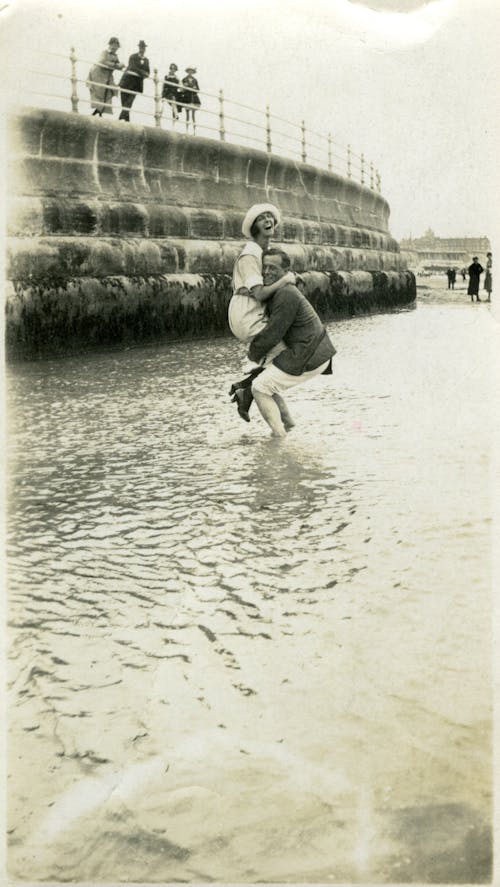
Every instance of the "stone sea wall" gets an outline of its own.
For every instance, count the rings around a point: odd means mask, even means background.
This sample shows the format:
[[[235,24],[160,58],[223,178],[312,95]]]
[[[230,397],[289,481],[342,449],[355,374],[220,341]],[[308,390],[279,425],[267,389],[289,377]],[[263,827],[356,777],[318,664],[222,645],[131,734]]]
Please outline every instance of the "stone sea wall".
[[[10,120],[8,156],[6,343],[8,356],[31,356],[150,340],[226,333],[232,266],[242,244],[241,223],[244,212],[252,203],[269,201],[279,206],[283,217],[280,236],[296,270],[303,272],[308,296],[324,318],[409,304],[415,297],[415,279],[406,267],[388,227],[389,205],[379,193],[333,173],[248,148],[116,121],[38,109],[24,109]]]

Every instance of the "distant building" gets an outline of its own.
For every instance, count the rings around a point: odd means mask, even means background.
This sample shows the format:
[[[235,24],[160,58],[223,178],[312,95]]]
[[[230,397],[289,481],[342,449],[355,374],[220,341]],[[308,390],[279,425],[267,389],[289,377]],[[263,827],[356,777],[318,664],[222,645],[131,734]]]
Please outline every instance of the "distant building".
[[[405,239],[399,242],[401,253],[406,254],[408,266],[417,273],[444,272],[450,267],[458,269],[469,266],[473,256],[478,256],[480,263],[485,267],[486,259],[486,253],[492,249],[488,237],[441,238],[436,236],[432,230],[428,229],[422,237]]]

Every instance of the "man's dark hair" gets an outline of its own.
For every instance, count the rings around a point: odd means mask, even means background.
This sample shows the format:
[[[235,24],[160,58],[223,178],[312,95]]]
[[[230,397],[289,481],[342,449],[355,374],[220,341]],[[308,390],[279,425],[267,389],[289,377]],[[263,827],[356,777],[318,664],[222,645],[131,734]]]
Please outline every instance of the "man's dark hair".
[[[281,249],[277,247],[271,247],[263,252],[262,258],[273,255],[282,257],[281,258],[282,267],[286,269],[290,268],[290,259],[286,252]]]

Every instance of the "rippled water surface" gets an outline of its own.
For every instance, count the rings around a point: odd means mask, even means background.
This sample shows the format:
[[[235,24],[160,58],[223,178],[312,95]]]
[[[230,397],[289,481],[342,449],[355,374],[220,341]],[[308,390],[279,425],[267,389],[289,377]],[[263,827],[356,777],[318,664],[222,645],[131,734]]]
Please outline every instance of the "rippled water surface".
[[[239,420],[226,394],[238,374],[239,352],[233,339],[179,343],[57,361],[16,365],[9,369],[9,622],[10,664],[9,825],[11,874],[24,880],[97,881],[481,882],[490,879],[491,542],[495,324],[488,307],[457,302],[420,304],[415,311],[361,318],[328,325],[337,348],[334,374],[297,389],[288,398],[298,425],[283,443],[271,441],[255,410],[249,426]]]

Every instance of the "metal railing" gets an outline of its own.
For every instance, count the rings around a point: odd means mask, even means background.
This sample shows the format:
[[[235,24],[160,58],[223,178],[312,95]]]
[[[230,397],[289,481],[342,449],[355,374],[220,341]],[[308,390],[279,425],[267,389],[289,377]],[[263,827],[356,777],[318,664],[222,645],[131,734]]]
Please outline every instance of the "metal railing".
[[[104,113],[113,113],[113,98],[128,93],[136,97],[132,113],[147,122],[152,120],[157,128],[171,127],[174,131],[181,126],[181,119],[175,119],[170,106],[171,102],[186,112],[185,129],[194,135],[201,133],[221,141],[259,148],[270,154],[277,154],[311,164],[354,180],[377,192],[381,192],[381,179],[379,171],[364,153],[357,154],[349,144],[342,146],[330,132],[326,135],[307,128],[304,119],[297,124],[272,113],[268,104],[263,110],[227,98],[221,88],[216,94],[194,89],[202,99],[201,106],[162,97],[163,84],[168,79],[160,77],[157,67],[153,69],[152,76],[144,81],[144,91],[140,93],[122,88],[116,83],[105,84],[88,79],[89,69],[96,66],[107,67],[101,63],[78,57],[73,46],[68,56],[34,49],[38,57],[49,58],[63,60],[66,64],[66,69],[61,68],[60,72],[27,70],[38,78],[45,77],[70,86],[70,91],[54,92],[37,91],[27,86],[26,91],[32,95],[65,103],[70,102],[71,111],[75,113],[91,108],[91,98],[87,96],[89,87],[93,85],[109,92],[102,104]],[[175,85],[185,93],[192,90],[181,83]],[[111,68],[118,80],[122,70]]]

